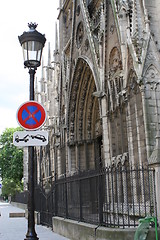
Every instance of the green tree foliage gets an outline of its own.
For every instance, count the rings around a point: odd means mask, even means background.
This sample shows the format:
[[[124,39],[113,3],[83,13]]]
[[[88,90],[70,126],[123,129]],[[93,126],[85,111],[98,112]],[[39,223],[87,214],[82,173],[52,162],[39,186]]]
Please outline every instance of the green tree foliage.
[[[4,190],[6,186],[9,190],[9,184],[11,189],[13,186],[13,182],[16,186],[13,188],[17,189],[21,184],[22,179],[23,175],[23,150],[13,145],[13,134],[15,131],[19,131],[22,129],[20,128],[8,128],[1,134],[0,139],[0,165],[2,181],[2,191],[3,193],[3,188],[4,186]]]
[[[14,180],[12,179],[3,179],[3,185],[2,190],[3,196],[9,196],[9,195],[13,196],[17,193],[15,192],[21,192],[23,189],[23,184],[20,182],[14,182]]]

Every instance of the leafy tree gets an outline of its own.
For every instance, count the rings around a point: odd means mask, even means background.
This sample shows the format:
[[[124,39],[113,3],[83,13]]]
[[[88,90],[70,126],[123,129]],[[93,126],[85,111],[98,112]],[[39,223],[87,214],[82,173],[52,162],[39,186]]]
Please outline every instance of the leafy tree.
[[[23,190],[23,186],[22,182],[14,182],[14,180],[12,179],[3,179],[3,185],[2,190],[3,196],[4,196],[8,197],[9,195],[13,196],[17,193],[15,192],[19,192]]]
[[[6,187],[11,189],[12,187],[15,189],[19,189],[18,186],[20,186],[23,175],[23,150],[13,145],[13,134],[15,131],[19,131],[22,129],[18,127],[19,128],[8,128],[1,134],[0,139],[0,165],[2,181],[2,192],[3,194],[3,189],[7,192],[5,189],[6,189]],[[15,183],[15,187],[14,185]],[[9,186],[10,184],[10,188]]]

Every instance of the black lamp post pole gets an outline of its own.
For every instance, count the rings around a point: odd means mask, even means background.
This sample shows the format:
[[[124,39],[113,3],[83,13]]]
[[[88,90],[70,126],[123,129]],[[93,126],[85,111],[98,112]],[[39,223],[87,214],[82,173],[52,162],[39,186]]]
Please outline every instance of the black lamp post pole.
[[[30,101],[34,101],[34,80],[35,74],[37,69],[41,64],[42,51],[46,41],[45,35],[44,35],[40,33],[36,30],[37,24],[32,22],[28,24],[29,28],[29,32],[25,32],[20,36],[18,38],[20,43],[22,47],[24,60],[24,66],[28,68],[29,69],[30,79]],[[37,240],[39,239],[35,231],[35,227],[34,212],[35,209],[34,194],[34,147],[29,145],[28,150],[29,155],[28,162],[28,229],[25,240]],[[32,118],[32,115],[29,117]]]
[[[34,170],[34,148],[35,147],[32,146],[28,147],[29,158],[28,159],[28,229],[25,240],[37,240],[39,239],[35,231],[35,227],[34,212],[35,208],[34,207]],[[30,100],[34,100],[34,83],[35,69],[31,69],[30,67],[29,71],[30,77]]]
[[[30,100],[32,101],[33,100],[34,102],[34,78],[36,71],[36,69],[35,68],[31,68],[29,69],[30,79]]]

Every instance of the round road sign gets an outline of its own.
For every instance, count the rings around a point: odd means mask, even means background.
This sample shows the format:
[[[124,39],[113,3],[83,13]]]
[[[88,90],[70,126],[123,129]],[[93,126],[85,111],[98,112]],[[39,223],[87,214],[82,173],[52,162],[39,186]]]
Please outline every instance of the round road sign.
[[[29,101],[24,103],[19,107],[19,108],[17,112],[17,118],[18,122],[24,129],[29,130],[34,130],[38,129],[45,123],[46,117],[46,112],[42,105],[35,101]]]

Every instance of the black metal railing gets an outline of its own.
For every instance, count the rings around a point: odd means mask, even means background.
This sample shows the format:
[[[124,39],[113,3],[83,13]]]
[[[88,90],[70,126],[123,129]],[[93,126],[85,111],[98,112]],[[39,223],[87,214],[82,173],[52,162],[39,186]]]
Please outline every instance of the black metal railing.
[[[56,183],[57,194],[56,198],[58,203],[57,208],[57,215],[62,217],[74,219],[80,221],[102,225],[110,227],[129,227],[138,225],[138,219],[147,215],[156,216],[155,182],[154,175],[154,170],[147,167],[122,167],[116,167],[107,168],[97,171],[90,171],[81,173],[77,175],[59,180]]]
[[[28,191],[23,191],[25,192],[18,192],[13,196],[11,197],[11,201],[14,202],[22,203],[23,204],[27,204],[28,198]]]
[[[50,191],[49,192],[45,192],[45,191],[42,187],[38,186],[36,187],[35,192],[35,210],[39,212],[40,212],[40,223],[47,226],[52,227],[52,218],[55,214],[56,210],[55,209],[55,186],[54,183]]]
[[[124,165],[120,166],[115,167],[113,166],[102,169],[84,172],[79,172],[79,173],[69,177],[64,176],[63,178],[55,180],[52,184],[50,191],[46,193],[39,185],[35,190],[35,203],[36,211],[40,212],[40,218],[41,224],[52,226],[52,216],[58,216],[84,222],[110,227],[119,227],[123,228],[128,227],[134,227],[138,225],[138,219],[147,216],[156,216],[157,214],[156,206],[155,181],[154,169],[152,169],[147,166],[137,167],[139,166],[129,167]]]

